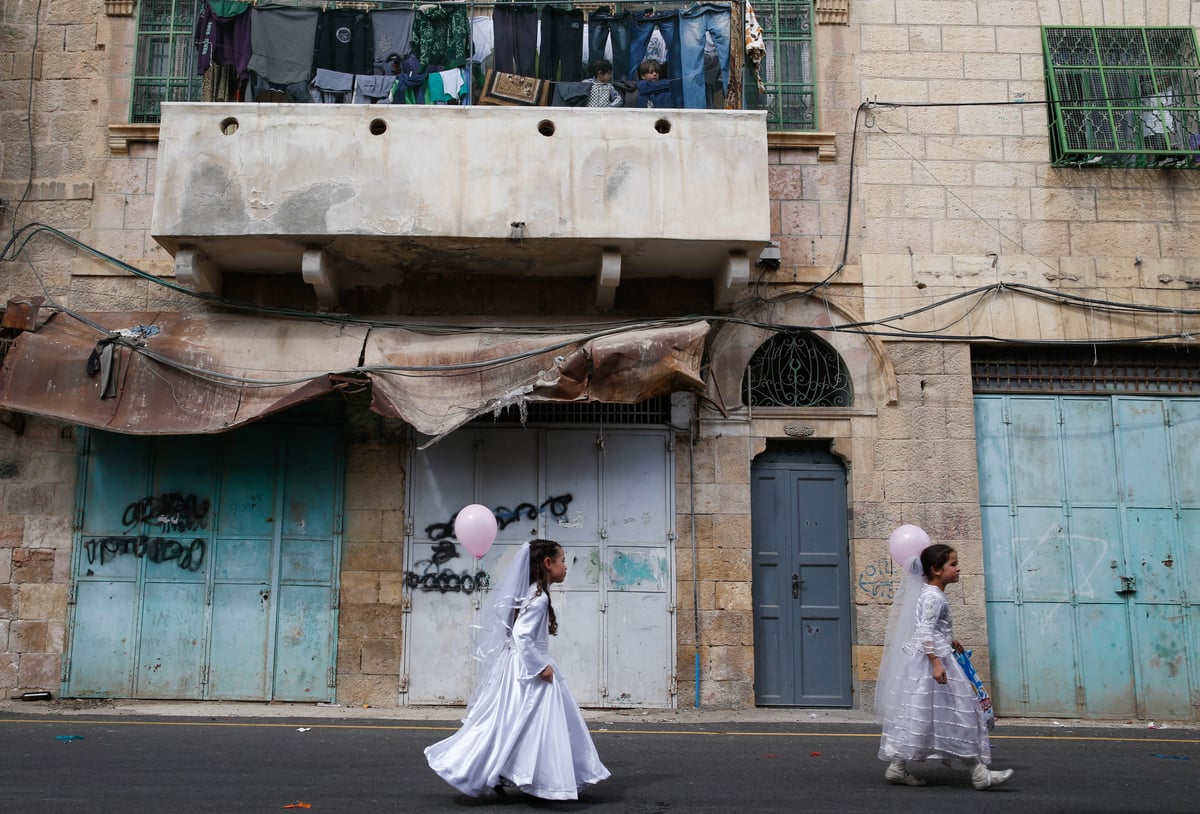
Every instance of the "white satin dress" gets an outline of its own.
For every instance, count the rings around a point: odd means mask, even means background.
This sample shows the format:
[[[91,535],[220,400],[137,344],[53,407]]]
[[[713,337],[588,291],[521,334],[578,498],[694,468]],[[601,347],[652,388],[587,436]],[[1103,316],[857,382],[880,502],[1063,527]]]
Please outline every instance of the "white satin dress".
[[[885,761],[940,759],[968,764],[981,763],[990,764],[990,747],[985,718],[974,688],[953,656],[952,646],[953,634],[950,607],[944,593],[935,586],[924,584],[918,600],[916,626],[912,637],[904,647],[897,703],[882,721],[882,734],[878,757]],[[937,654],[945,667],[947,682],[939,685],[933,678],[928,653]]]
[[[480,796],[505,781],[528,794],[549,800],[575,800],[580,789],[610,777],[610,771],[601,763],[578,706],[555,662],[549,655],[548,595],[533,596],[537,586],[531,586],[524,608],[517,617],[507,647],[469,707],[461,729],[452,736],[424,749],[430,767],[453,787],[470,796]],[[553,681],[545,681],[539,675],[546,666],[553,668]]]

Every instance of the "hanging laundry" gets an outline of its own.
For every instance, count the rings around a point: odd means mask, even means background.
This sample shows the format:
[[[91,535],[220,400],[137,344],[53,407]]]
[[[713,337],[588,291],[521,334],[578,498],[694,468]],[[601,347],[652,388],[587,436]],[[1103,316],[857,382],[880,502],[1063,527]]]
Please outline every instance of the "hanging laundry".
[[[308,81],[313,71],[313,54],[321,11],[313,8],[255,7],[251,9],[251,40],[252,54],[248,68],[273,85],[285,86]]]

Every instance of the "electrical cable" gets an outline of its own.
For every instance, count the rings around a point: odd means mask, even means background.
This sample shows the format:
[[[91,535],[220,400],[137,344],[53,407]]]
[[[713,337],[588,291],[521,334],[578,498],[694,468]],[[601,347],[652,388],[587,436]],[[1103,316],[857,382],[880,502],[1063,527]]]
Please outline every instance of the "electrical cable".
[[[27,199],[32,188],[35,175],[34,157],[35,145],[33,133],[33,108],[36,67],[35,62],[40,34],[40,13],[42,5],[42,0],[38,0],[34,16],[34,34],[30,54],[29,77],[29,85],[27,97],[27,113],[26,120],[29,149],[29,167],[27,183],[21,196],[14,206],[12,217],[12,229],[15,236],[19,211],[22,205]],[[0,259],[4,254],[0,253]]]

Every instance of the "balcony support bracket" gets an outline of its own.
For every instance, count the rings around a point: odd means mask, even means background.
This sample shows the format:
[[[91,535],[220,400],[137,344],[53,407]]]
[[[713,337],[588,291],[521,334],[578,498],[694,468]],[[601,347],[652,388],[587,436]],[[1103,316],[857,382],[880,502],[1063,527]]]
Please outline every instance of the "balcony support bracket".
[[[597,277],[597,308],[603,311],[611,309],[615,300],[615,293],[620,281],[621,269],[621,254],[619,248],[609,247],[602,248],[600,268]]]
[[[222,278],[221,272],[204,254],[199,248],[185,247],[178,250],[175,257],[175,274],[178,281],[199,293],[216,295],[220,294]]]
[[[747,252],[739,250],[730,251],[724,270],[714,282],[714,297],[717,307],[727,307],[733,304],[739,294],[749,285],[749,258]]]
[[[319,307],[326,310],[336,307],[338,300],[338,288],[335,273],[329,258],[323,249],[305,249],[302,258],[302,274],[303,280],[314,288],[317,298]]]

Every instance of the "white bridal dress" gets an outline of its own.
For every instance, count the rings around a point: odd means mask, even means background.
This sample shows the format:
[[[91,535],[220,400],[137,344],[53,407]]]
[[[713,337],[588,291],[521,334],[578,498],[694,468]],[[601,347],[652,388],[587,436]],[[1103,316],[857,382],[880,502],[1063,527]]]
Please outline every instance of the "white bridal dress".
[[[540,798],[555,800],[576,800],[580,789],[610,777],[610,771],[601,763],[578,706],[549,652],[548,595],[537,593],[534,584],[514,603],[520,610],[509,631],[474,694],[459,732],[425,749],[430,767],[452,786],[467,795],[478,796],[503,783]],[[545,681],[539,675],[548,664],[553,670],[553,681]],[[513,567],[528,573],[527,556],[522,567],[519,556]],[[511,619],[511,611],[504,605],[499,610]]]
[[[990,763],[990,746],[985,717],[973,686],[952,654],[952,622],[949,604],[943,591],[933,585],[921,584],[916,595],[913,623],[907,626],[911,633],[898,641],[889,641],[881,670],[876,705],[880,714],[882,734],[878,757],[883,760],[919,761],[929,759],[944,759],[967,764]],[[937,654],[945,667],[947,682],[939,685],[932,676],[928,653]]]

